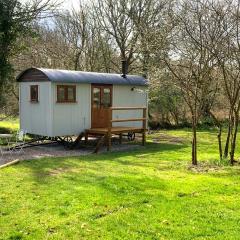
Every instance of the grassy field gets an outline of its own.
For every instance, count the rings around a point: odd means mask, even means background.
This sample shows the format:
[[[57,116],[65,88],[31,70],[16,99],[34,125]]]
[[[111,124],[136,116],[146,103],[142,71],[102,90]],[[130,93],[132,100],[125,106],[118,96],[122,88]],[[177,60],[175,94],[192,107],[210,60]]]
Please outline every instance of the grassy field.
[[[9,119],[5,121],[0,121],[0,130],[1,134],[3,132],[16,132],[19,128],[19,120],[16,118],[11,119],[9,121]]]
[[[10,133],[14,135],[15,135],[15,134],[19,128],[19,119],[17,118],[10,118],[12,119],[8,119],[4,121],[0,121],[0,133],[2,134],[6,134]],[[5,145],[7,144],[6,140],[2,139],[0,139],[0,145]],[[15,140],[13,136],[12,142],[13,141]]]
[[[161,131],[148,136],[148,142],[146,146],[134,151],[65,158],[48,158],[23,162],[14,166],[0,170],[0,239],[105,239],[215,239],[239,239],[240,225],[240,170],[238,166],[231,167],[218,162],[216,134],[214,131],[199,131],[199,155],[200,167],[192,168],[190,164],[190,142],[191,132],[187,130],[173,130],[171,131]]]

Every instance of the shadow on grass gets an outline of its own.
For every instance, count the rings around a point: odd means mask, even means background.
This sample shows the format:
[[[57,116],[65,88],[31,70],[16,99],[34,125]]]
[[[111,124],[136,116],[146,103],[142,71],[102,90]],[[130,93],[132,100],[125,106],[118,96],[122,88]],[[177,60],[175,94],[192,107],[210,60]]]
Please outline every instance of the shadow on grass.
[[[92,154],[84,156],[74,157],[66,157],[46,158],[35,160],[27,160],[18,164],[18,168],[30,168],[36,182],[44,184],[47,184],[49,179],[53,176],[61,173],[74,171],[78,171],[81,176],[81,169],[85,171],[101,171],[101,164],[109,162],[110,166],[117,169],[118,167],[125,166],[137,167],[141,166],[148,167],[158,164],[158,160],[151,160],[151,157],[160,153],[166,152],[169,153],[179,151],[188,147],[188,145],[182,144],[155,143],[154,143],[147,143],[145,147],[140,148],[121,152],[112,152],[97,154]],[[159,163],[164,160],[159,155]],[[160,166],[158,165],[158,170],[161,170]]]
[[[121,168],[122,168],[130,174],[134,174],[134,168],[137,168],[141,172],[140,168],[147,173],[148,169],[158,171],[184,170],[188,171],[185,166],[191,163],[184,160],[179,160],[178,156],[181,158],[184,153],[180,153],[180,155],[176,155],[176,153],[189,149],[189,145],[185,144],[163,143],[156,143],[148,142],[145,147],[126,151],[113,152],[97,154],[92,154],[84,156],[74,157],[67,157],[45,158],[37,160],[29,160],[21,163],[16,167],[21,168],[28,168],[31,170],[34,181],[40,184],[47,184],[53,180],[55,176],[66,173],[68,180],[75,181],[77,178],[80,184],[81,180],[75,175],[76,171],[79,176],[83,177],[88,175],[88,179],[92,175],[94,180],[98,181],[97,172],[101,174],[102,168],[109,168],[109,173],[116,171]],[[233,169],[230,168],[226,170],[226,167],[224,171],[218,170],[215,172],[202,173],[217,178],[232,178],[239,175],[240,169],[235,168]],[[104,172],[102,176],[109,176],[108,172]],[[197,174],[193,172],[189,171],[189,174]],[[202,174],[200,171],[198,174]]]

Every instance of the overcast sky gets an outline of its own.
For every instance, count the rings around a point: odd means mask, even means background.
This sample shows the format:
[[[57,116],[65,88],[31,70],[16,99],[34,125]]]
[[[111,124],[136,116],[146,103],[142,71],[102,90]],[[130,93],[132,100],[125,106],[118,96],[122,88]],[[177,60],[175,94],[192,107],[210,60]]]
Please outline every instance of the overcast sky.
[[[62,7],[67,9],[71,9],[73,7],[75,9],[79,7],[79,0],[64,0],[66,1],[61,1],[63,2]]]
[[[78,8],[79,4],[79,0],[59,0],[57,1],[62,2],[61,8],[66,9],[67,9],[71,10],[73,6],[74,9]],[[31,0],[20,0],[20,2],[24,3],[29,2],[31,2]]]

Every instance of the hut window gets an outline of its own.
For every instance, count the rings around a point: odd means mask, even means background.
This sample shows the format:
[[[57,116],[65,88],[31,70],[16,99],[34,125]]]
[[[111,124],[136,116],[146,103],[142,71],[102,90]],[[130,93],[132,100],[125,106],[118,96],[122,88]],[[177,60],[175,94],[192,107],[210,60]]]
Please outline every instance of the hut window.
[[[60,103],[67,102],[76,102],[76,86],[68,85],[58,85],[57,88],[57,102],[62,102]]]
[[[111,92],[110,88],[104,88],[103,90],[103,94],[102,103],[104,107],[111,107]]]
[[[94,87],[93,90],[93,107],[96,108],[100,108],[101,101],[100,103],[101,100],[100,89],[101,88],[96,87]]]
[[[33,102],[38,102],[38,85],[31,85],[30,88],[30,101]]]

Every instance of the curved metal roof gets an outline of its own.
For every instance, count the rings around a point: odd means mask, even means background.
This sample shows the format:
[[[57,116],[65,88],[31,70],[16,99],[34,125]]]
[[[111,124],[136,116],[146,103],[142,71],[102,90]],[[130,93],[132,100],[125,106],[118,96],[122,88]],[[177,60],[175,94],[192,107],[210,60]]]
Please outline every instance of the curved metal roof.
[[[149,84],[148,83],[147,81],[144,77],[135,75],[126,75],[126,77],[122,77],[122,75],[120,74],[105,73],[89,72],[78,71],[62,70],[56,69],[36,68],[29,68],[24,71],[17,77],[17,81],[21,81],[21,77],[27,72],[28,72],[32,70],[37,70],[41,72],[45,75],[47,76],[48,80],[53,82],[68,83],[85,83],[106,84],[127,85],[140,85],[144,86]]]

